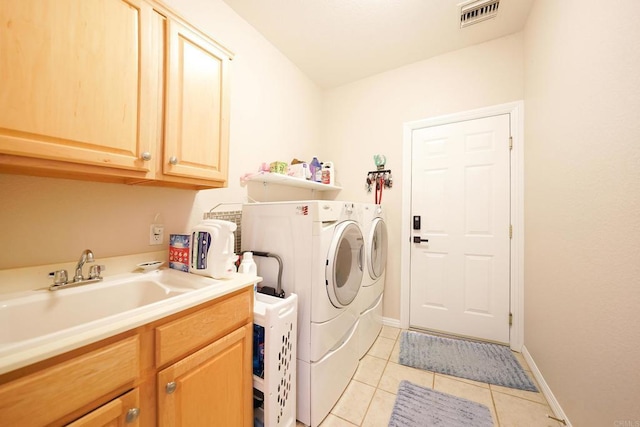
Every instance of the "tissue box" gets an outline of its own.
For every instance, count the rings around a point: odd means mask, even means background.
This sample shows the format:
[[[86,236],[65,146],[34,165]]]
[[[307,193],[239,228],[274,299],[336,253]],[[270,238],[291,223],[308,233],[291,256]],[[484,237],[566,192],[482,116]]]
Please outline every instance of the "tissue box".
[[[285,162],[275,161],[270,164],[270,172],[273,173],[285,174],[287,169],[287,163]]]
[[[288,166],[288,170],[287,174],[293,177],[305,179],[310,179],[311,174],[308,163],[301,163]]]
[[[170,234],[169,257],[169,267],[175,269],[187,272],[189,272],[190,258],[190,235],[176,234]]]

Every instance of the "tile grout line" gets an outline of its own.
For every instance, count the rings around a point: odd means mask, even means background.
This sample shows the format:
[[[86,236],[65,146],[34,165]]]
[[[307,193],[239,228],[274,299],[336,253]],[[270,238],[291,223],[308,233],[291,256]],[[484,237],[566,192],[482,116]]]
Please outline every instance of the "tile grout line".
[[[376,384],[374,394],[368,406],[362,421],[360,424],[361,427],[363,426],[368,414],[376,394],[378,390],[385,391],[380,389],[379,386],[383,376],[390,362],[390,359],[393,352],[393,349],[398,341],[399,333],[398,333],[391,348],[391,351],[388,356],[385,360],[385,364],[381,374]],[[378,338],[381,336],[379,333]]]
[[[491,384],[489,384],[489,388],[492,404],[493,408],[496,418],[498,425],[497,427],[500,427],[501,424],[494,397],[493,392],[493,388],[492,390]]]
[[[381,379],[388,364],[391,355],[391,351],[386,358],[383,358],[368,354],[371,349],[370,347],[365,355],[368,355],[371,357],[385,361],[385,364],[381,374],[376,383],[376,385],[371,385],[354,378],[355,374],[352,377],[350,381],[351,382],[355,381],[361,384],[369,386],[375,388],[371,399],[364,413],[362,420],[357,425],[361,427],[363,424],[371,407],[371,403],[372,403],[379,386]],[[352,422],[332,412],[329,413],[334,416],[344,421],[354,425]],[[376,336],[376,340],[382,336],[380,335]],[[359,367],[362,359],[361,358],[358,362]],[[395,339],[394,344],[395,346]]]

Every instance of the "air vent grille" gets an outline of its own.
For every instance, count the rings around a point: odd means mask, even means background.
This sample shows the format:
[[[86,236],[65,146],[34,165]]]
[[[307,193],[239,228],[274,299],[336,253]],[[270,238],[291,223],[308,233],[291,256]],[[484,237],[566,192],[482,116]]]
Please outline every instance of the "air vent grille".
[[[479,1],[475,1],[468,3],[462,5],[460,11],[460,29],[494,17],[496,16],[498,11],[500,0],[481,0]]]

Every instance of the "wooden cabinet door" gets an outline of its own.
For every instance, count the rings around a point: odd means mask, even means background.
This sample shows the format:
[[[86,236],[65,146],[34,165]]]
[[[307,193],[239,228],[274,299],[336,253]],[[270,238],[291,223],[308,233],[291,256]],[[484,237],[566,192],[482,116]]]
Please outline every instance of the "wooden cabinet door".
[[[0,385],[0,426],[38,426],[49,425],[59,420],[67,419],[69,415],[87,406],[86,410],[90,410],[94,402],[99,401],[94,407],[108,400],[110,396],[116,396],[133,388],[134,383],[140,374],[140,342],[138,336],[132,336],[60,362],[52,366],[15,379]]]
[[[0,153],[20,156],[129,170],[144,176],[152,168],[153,162],[141,159],[143,153],[148,152],[152,155],[156,148],[150,145],[148,111],[149,86],[147,82],[148,45],[150,36],[144,31],[150,18],[151,6],[139,0],[1,0],[0,5],[0,142]]]
[[[219,181],[222,185],[226,185],[228,165],[229,120],[229,99],[228,66],[230,59],[229,54],[210,41],[175,20],[169,19],[167,23],[168,38],[167,55],[168,60],[164,158],[163,165],[163,173],[171,177],[182,177],[213,181]]]
[[[139,393],[137,388],[107,403],[72,423],[67,427],[136,427],[139,425]]]
[[[187,426],[192,427],[225,426],[253,426],[251,349],[252,343],[252,325],[248,324],[240,328],[158,373],[158,422],[160,426]]]

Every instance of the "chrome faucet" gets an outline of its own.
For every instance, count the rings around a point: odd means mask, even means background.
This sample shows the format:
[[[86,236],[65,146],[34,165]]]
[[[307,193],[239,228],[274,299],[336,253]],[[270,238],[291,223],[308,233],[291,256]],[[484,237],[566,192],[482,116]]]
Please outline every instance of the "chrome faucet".
[[[86,248],[83,252],[76,266],[75,273],[73,278],[73,282],[79,282],[84,280],[82,272],[83,265],[87,262],[90,263],[94,262],[94,256],[92,251]]]
[[[49,276],[53,278],[54,283],[49,286],[49,290],[54,290],[97,282],[102,280],[101,273],[106,269],[104,265],[92,265],[89,271],[89,277],[85,279],[82,273],[82,270],[85,263],[94,263],[94,256],[92,251],[88,249],[85,249],[77,263],[72,281],[68,281],[68,275],[66,270],[60,270],[50,273]]]

